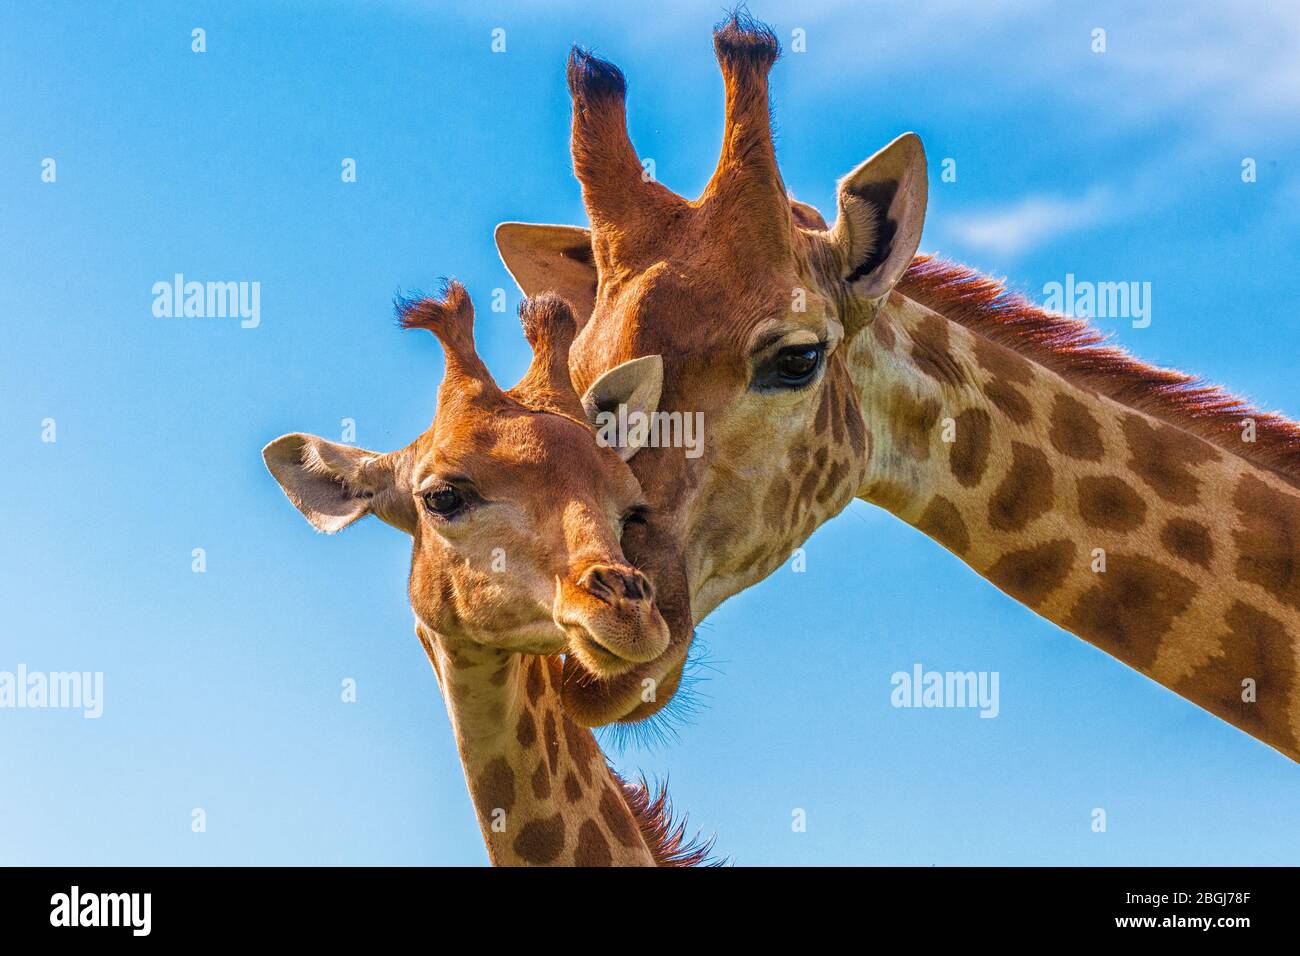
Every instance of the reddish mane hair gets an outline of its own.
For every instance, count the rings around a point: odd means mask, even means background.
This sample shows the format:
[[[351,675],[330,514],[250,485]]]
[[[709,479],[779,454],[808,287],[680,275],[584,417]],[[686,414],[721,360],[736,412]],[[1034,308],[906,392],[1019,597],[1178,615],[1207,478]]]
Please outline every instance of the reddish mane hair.
[[[946,262],[929,255],[918,255],[895,289],[903,295],[997,343],[1007,347],[1074,382],[1184,430],[1272,472],[1292,484],[1300,487],[1300,425],[1278,414],[1263,411],[1245,399],[1188,373],[1149,365],[1106,341],[1106,335],[1086,321],[1045,310],[999,281],[958,264]],[[1255,421],[1256,442],[1241,441],[1242,421],[1248,418]]]
[[[714,843],[713,839],[702,840],[698,835],[688,837],[686,816],[675,820],[671,801],[668,796],[666,784],[653,791],[643,776],[635,783],[626,782],[611,768],[610,773],[621,787],[623,795],[656,864],[663,867],[719,866],[725,861],[711,859]]]

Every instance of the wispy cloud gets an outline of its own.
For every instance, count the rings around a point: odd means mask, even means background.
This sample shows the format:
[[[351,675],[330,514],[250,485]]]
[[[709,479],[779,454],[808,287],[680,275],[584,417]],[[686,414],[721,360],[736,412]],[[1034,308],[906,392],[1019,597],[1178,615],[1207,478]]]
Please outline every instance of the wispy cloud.
[[[1106,223],[1153,212],[1183,195],[1189,182],[1204,181],[1207,168],[1232,177],[1242,157],[1277,157],[1292,151],[1300,114],[1300,5],[1272,0],[1241,0],[1231,5],[1195,0],[1176,5],[1146,6],[1103,0],[1078,10],[1032,0],[993,0],[978,5],[947,0],[876,10],[870,33],[833,27],[856,6],[854,0],[815,0],[796,14],[836,69],[823,75],[836,91],[904,88],[913,91],[909,104],[892,112],[925,117],[932,103],[983,118],[985,131],[960,130],[966,140],[955,140],[945,127],[935,126],[926,142],[939,141],[950,154],[984,158],[1004,148],[1010,157],[1005,178],[986,177],[978,204],[956,209],[952,200],[966,197],[952,189],[929,230],[931,238],[1006,262],[1046,243]],[[1270,174],[1285,182],[1278,195],[1296,195],[1300,174],[1275,164]],[[1106,30],[1106,52],[1092,53],[1093,29]]]
[[[1245,1],[1237,4],[1195,3],[1163,8],[1132,7],[1133,21],[1127,42],[1133,55],[1117,59],[1117,78],[1128,90],[1141,89],[1143,96],[1127,98],[1127,107],[1136,114],[1177,110],[1205,120],[1197,134],[1234,139],[1246,134],[1266,138],[1284,132],[1263,124],[1300,117],[1300,7],[1291,2]]]
[[[794,19],[816,23],[819,39],[841,66],[840,82],[846,74],[904,70],[919,61],[959,76],[974,65],[980,69],[980,82],[968,91],[984,97],[996,89],[1014,100],[1047,96],[1100,106],[1131,122],[1175,114],[1200,118],[1199,136],[1232,136],[1248,130],[1266,136],[1280,131],[1258,128],[1261,122],[1300,115],[1300,5],[1284,0],[1239,0],[1231,5],[1209,0],[1143,7],[1119,0],[1102,0],[1079,12],[1039,0],[990,0],[982,4],[945,0],[874,10],[869,40],[859,31],[833,28],[861,5],[855,0],[826,0],[802,6]],[[1107,31],[1107,52],[1101,56],[1090,55],[1091,31],[1097,27]]]
[[[1082,197],[1066,198],[1047,196],[1029,196],[1006,206],[964,213],[948,218],[943,227],[957,242],[973,250],[1007,258],[1016,256],[1049,238],[1057,238],[1096,225],[1112,214],[1113,206],[1108,191],[1097,189]]]

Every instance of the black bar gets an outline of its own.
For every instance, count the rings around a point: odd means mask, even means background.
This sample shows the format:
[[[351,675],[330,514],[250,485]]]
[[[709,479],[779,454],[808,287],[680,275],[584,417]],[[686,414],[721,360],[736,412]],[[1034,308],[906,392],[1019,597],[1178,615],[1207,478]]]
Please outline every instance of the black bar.
[[[111,937],[207,942],[281,939],[335,945],[411,932],[430,943],[449,942],[460,920],[466,933],[490,925],[496,935],[554,923],[583,938],[595,928],[670,938],[682,919],[700,920],[715,939],[739,938],[754,931],[849,931],[865,942],[878,933],[920,933],[928,945],[939,938],[974,941],[1137,937],[1147,939],[1202,937],[1229,943],[1245,934],[1282,932],[1294,926],[1296,869],[1170,868],[769,869],[733,867],[684,873],[553,870],[292,868],[0,868],[0,922],[6,941],[30,937],[51,941],[74,934],[79,942],[93,944]],[[52,925],[53,921],[71,922],[73,886],[77,887],[78,920],[117,916],[117,927]],[[102,899],[99,894],[149,894],[147,937],[144,933],[144,897]]]

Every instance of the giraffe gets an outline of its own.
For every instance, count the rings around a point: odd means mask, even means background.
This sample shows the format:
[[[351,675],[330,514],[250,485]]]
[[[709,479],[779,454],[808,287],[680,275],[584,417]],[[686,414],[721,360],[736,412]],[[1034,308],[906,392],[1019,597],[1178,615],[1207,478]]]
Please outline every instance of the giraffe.
[[[937,541],[1013,599],[1295,760],[1300,750],[1300,426],[1180,372],[1152,367],[1105,343],[1089,324],[1039,309],[992,279],[917,253],[927,202],[927,167],[920,138],[904,133],[838,183],[836,223],[787,195],[772,146],[767,79],[780,51],[773,32],[738,11],[714,29],[714,46],[726,88],[721,158],[703,193],[692,202],[645,178],[626,129],[626,82],[616,66],[575,46],[566,68],[573,105],[571,148],[590,228],[503,222],[496,231],[501,258],[526,293],[550,287],[571,298],[580,315],[569,371],[579,389],[613,365],[644,353],[661,354],[665,366],[661,408],[705,413],[705,454],[691,461],[673,449],[652,449],[632,463],[650,504],[649,521],[636,533],[684,568],[694,620],[779,567],[797,545],[856,497],[884,508]]]
[[[407,302],[398,307],[401,326],[431,330],[443,345],[447,367],[431,427],[404,449],[382,455],[304,434],[283,435],[264,448],[264,461],[291,501],[316,529],[332,534],[370,514],[412,536],[413,549],[408,591],[418,634],[444,696],[475,810],[494,865],[686,865],[701,861],[709,849],[687,840],[683,824],[673,824],[665,791],[626,783],[609,767],[589,728],[574,725],[561,708],[561,685],[588,673],[594,677],[617,675],[639,662],[673,659],[670,646],[684,644],[655,605],[655,585],[626,559],[618,541],[623,526],[638,521],[643,505],[640,489],[625,461],[638,451],[639,432],[619,446],[599,446],[566,370],[575,325],[570,307],[556,296],[536,296],[521,305],[520,315],[535,356],[520,383],[502,392],[474,350],[472,302],[462,286],[452,281],[443,297]],[[643,357],[613,370],[602,380],[604,393],[643,411],[654,409],[662,371],[658,357]]]

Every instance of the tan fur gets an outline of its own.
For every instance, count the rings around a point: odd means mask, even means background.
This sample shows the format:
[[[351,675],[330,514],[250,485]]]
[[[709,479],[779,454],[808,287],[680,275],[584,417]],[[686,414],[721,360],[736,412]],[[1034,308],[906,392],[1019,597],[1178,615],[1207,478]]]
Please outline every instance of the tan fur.
[[[691,461],[673,449],[647,451],[632,463],[654,513],[635,545],[649,567],[684,568],[694,620],[772,571],[819,525],[859,494],[915,524],[1034,609],[1295,759],[1300,728],[1300,497],[1300,428],[1177,372],[1150,368],[1104,345],[1086,325],[1032,308],[983,276],[923,258],[912,266],[926,199],[924,154],[916,137],[904,134],[839,183],[839,219],[831,228],[813,207],[786,199],[770,141],[766,74],[776,56],[775,39],[766,28],[734,15],[714,33],[727,100],[722,157],[701,198],[690,202],[633,174],[636,153],[626,135],[623,76],[612,65],[575,50],[568,71],[574,98],[573,154],[590,222],[591,266],[584,273],[574,227],[505,226],[502,254],[525,290],[580,288],[592,303],[571,354],[570,372],[581,388],[618,362],[651,352],[663,354],[663,408],[706,415],[705,454]],[[756,389],[766,342],[797,342],[809,334],[828,344],[818,380],[795,390]],[[1251,447],[1239,441],[1243,417],[1253,418],[1260,440]],[[1092,571],[1094,550],[1107,556],[1106,572]]]
[[[428,329],[438,336],[448,357],[437,412],[429,429],[405,449],[382,455],[304,435],[286,435],[267,446],[263,458],[294,504],[321,530],[336,531],[371,513],[412,535],[413,550],[408,589],[417,631],[443,690],[470,791],[493,863],[521,865],[649,865],[698,862],[704,851],[687,843],[665,817],[665,800],[627,786],[610,771],[587,725],[652,713],[671,697],[647,698],[623,679],[634,668],[674,687],[693,623],[679,614],[666,620],[655,605],[656,585],[625,558],[619,542],[625,518],[643,505],[638,484],[616,448],[598,446],[566,368],[575,324],[567,302],[545,295],[525,302],[520,314],[535,357],[523,380],[509,392],[499,389],[474,349],[472,303],[462,287],[452,282],[443,297],[404,304],[399,312],[403,327]],[[646,394],[647,371],[657,396],[659,364],[645,360],[614,373],[602,387],[624,403]]]
[[[1300,484],[1300,426],[1276,413],[1264,411],[1219,387],[1181,371],[1151,366],[1106,343],[1104,334],[1084,320],[1071,318],[1041,309],[992,278],[930,256],[919,256],[898,286],[899,292],[994,341],[1007,346],[1082,385],[1100,390],[1118,402],[1154,415],[1274,472],[1289,483]],[[1257,441],[1242,441],[1244,421],[1254,422]]]
[[[897,294],[876,319],[892,328],[888,352],[876,337],[862,337],[854,349],[874,353],[871,361],[850,358],[877,451],[860,493],[934,537],[999,587],[1044,616],[1295,759],[1300,756],[1300,500],[1292,481],[1245,453],[1251,448],[1200,418],[1189,428],[1183,408],[1169,398],[1129,401],[1123,376],[1069,375],[1030,349],[1033,359]],[[935,410],[931,418],[914,425],[888,412],[887,404],[899,392]],[[1254,684],[1256,701],[1243,701],[1244,681]],[[948,374],[935,375],[939,351]],[[944,440],[945,422],[953,425],[952,443]]]

